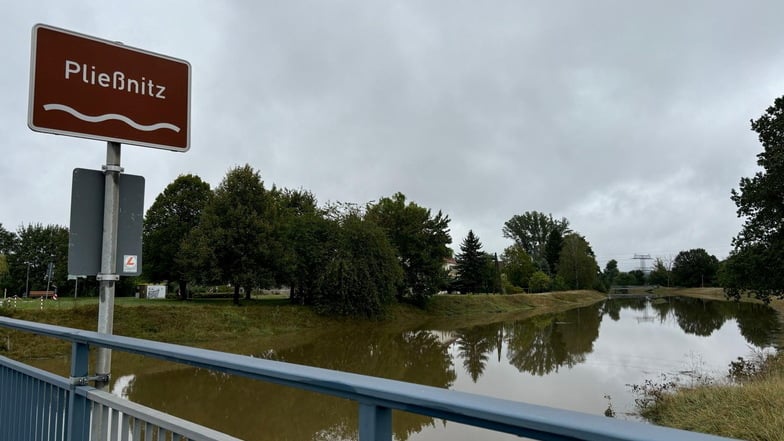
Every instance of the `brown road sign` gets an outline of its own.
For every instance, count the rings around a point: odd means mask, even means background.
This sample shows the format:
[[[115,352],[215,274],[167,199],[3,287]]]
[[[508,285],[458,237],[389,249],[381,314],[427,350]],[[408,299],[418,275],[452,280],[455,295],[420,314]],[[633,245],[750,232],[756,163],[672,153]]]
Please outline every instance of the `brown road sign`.
[[[38,23],[33,27],[28,125],[32,130],[186,152],[190,147],[190,64],[185,61]]]

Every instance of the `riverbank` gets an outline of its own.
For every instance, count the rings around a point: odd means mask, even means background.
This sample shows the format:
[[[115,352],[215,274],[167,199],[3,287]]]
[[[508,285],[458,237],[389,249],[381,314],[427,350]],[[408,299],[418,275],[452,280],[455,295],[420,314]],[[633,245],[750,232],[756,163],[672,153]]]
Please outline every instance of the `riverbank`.
[[[266,296],[248,301],[243,301],[241,306],[233,306],[230,300],[218,299],[183,301],[116,298],[114,321],[114,333],[118,335],[227,351],[232,351],[234,342],[251,340],[279,344],[299,332],[329,329],[365,320],[340,317],[327,317],[316,314],[311,308],[290,304],[287,298],[280,296]],[[403,327],[423,326],[438,327],[457,320],[464,326],[561,311],[598,302],[606,298],[603,294],[593,291],[569,291],[543,294],[493,295],[435,295],[424,310],[410,305],[392,304],[386,317],[378,322],[399,324]],[[14,318],[86,330],[95,330],[97,326],[98,302],[96,298],[75,299],[18,301],[15,306],[8,304],[0,309],[0,314]],[[13,332],[0,328],[0,354],[19,359],[63,356],[70,353],[70,345],[52,339]]]
[[[727,380],[718,380],[714,383],[692,388],[681,388],[672,393],[666,393],[656,397],[653,402],[641,411],[641,415],[655,424],[728,437],[753,441],[784,440],[784,415],[779,411],[784,405],[784,358],[779,354],[770,357],[755,367],[747,368],[749,375],[735,383],[731,383]]]
[[[652,292],[658,296],[679,296],[697,298],[708,300],[727,301],[731,301],[725,296],[723,288],[717,287],[709,287],[705,288],[658,288]],[[784,300],[775,299],[770,302],[769,306],[784,317]],[[740,301],[743,302],[762,304],[763,302],[757,299],[750,297],[742,297]]]
[[[642,416],[655,424],[734,438],[756,441],[763,441],[784,439],[784,416],[779,411],[784,405],[784,356],[780,353],[763,360],[757,360],[752,363],[743,363],[744,369],[735,383],[727,379],[714,379],[711,383],[693,387],[682,387],[671,393],[654,394],[652,402],[641,410]],[[721,288],[693,288],[689,289],[658,289],[655,294],[665,296],[685,296],[713,300],[727,301]],[[773,300],[769,306],[778,312],[780,317],[784,317],[784,300]],[[763,303],[753,298],[742,298],[742,302]]]

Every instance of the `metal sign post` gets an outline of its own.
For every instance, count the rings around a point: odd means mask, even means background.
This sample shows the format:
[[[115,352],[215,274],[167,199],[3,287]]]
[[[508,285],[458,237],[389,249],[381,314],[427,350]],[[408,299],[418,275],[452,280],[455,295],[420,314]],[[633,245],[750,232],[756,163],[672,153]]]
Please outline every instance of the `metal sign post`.
[[[105,173],[105,184],[101,264],[101,273],[96,277],[99,281],[99,304],[98,333],[113,334],[113,319],[115,284],[119,279],[119,275],[115,273],[116,265],[117,229],[119,213],[119,177],[122,171],[121,165],[121,144],[114,142],[107,142],[107,149],[106,164],[103,168]],[[111,350],[106,348],[98,348],[95,373],[98,378],[94,384],[97,389],[108,390],[111,367]]]
[[[191,65],[186,61],[113,42],[42,24],[33,26],[32,33],[28,126],[35,131],[107,141],[107,157],[104,172],[103,216],[100,241],[100,270],[97,272],[97,233],[100,222],[89,217],[87,231],[79,230],[84,222],[74,222],[73,198],[69,250],[69,274],[97,274],[100,296],[98,326],[99,333],[112,335],[115,285],[121,275],[139,275],[142,266],[141,241],[144,179],[126,179],[121,193],[121,143],[185,152],[190,149],[190,93]],[[96,363],[96,388],[108,390],[112,354],[109,349],[99,348]],[[101,197],[97,195],[95,203],[96,219]],[[101,175],[97,175],[94,188],[100,188]],[[120,206],[124,211],[123,218],[131,220],[120,222]],[[118,247],[122,253],[118,270]],[[121,195],[130,201],[123,205]]]
[[[75,282],[74,295],[74,300],[76,300],[78,296],[78,280],[81,278],[85,278],[88,276],[84,275],[78,275],[70,274],[67,276],[67,280],[74,280]]]

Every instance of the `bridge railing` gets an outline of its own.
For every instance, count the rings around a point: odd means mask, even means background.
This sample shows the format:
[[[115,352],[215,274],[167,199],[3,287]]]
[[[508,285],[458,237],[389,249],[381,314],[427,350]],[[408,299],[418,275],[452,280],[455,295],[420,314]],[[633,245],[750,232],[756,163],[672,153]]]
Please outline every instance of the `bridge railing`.
[[[122,422],[125,415],[145,421],[141,413],[145,408],[81,384],[87,379],[87,353],[90,346],[103,347],[296,388],[352,400],[359,404],[359,422],[358,433],[360,441],[392,441],[391,411],[398,410],[540,440],[574,440],[691,441],[728,440],[714,436],[518,402],[422,385],[202,349],[73,329],[0,317],[0,326],[66,340],[73,343],[71,379],[62,379],[7,359],[0,359],[0,365],[9,366],[13,376],[44,376],[59,388],[73,390],[67,395],[68,411],[64,419],[63,433],[70,434],[66,439],[88,439],[90,409],[103,405],[110,412],[118,411],[118,417],[109,417],[104,427],[111,427],[112,421]],[[17,401],[31,388],[42,387],[31,385],[32,380],[23,380],[20,388],[16,379],[6,383],[0,375],[0,392]],[[23,429],[41,424],[46,419],[27,417],[21,424]],[[2,410],[8,407],[4,398],[0,403],[0,429],[9,423]],[[156,417],[168,421],[172,417],[159,412]],[[193,424],[194,431],[210,431]],[[32,406],[27,408],[27,413],[39,411]],[[38,406],[48,406],[50,402],[39,402]],[[186,438],[200,439],[185,433]],[[28,439],[62,439],[40,437]],[[93,421],[101,421],[94,416]]]
[[[241,441],[231,436],[129,401],[100,390],[86,388],[84,392],[92,407],[91,418],[93,430],[90,437],[90,441],[129,441],[134,440],[179,441],[191,440],[196,441]]]
[[[5,357],[0,357],[0,440],[24,440],[55,441],[59,440],[126,441],[152,440],[161,441],[241,441],[236,438],[115,396],[82,384],[81,379],[64,378]]]
[[[0,363],[0,439],[5,440],[61,440],[65,431],[66,422],[65,417],[69,408],[68,403],[70,385],[67,379],[57,376],[9,359],[1,358]]]

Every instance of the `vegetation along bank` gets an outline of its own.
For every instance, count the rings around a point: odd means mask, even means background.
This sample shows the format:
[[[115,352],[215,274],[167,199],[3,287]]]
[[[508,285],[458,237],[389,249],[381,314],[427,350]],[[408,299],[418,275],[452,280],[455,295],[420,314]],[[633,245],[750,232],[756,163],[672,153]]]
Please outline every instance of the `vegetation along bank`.
[[[321,330],[344,325],[349,321],[370,320],[385,324],[397,324],[405,328],[434,323],[458,320],[465,325],[485,323],[499,320],[505,317],[521,317],[564,310],[601,301],[606,296],[594,291],[568,291],[560,293],[504,295],[438,295],[433,297],[425,309],[407,304],[395,304],[383,319],[363,319],[329,316],[317,313],[311,308],[290,303],[287,298],[279,296],[267,296],[242,303],[238,308],[227,299],[195,300],[186,302],[174,300],[149,300],[129,298],[116,298],[114,333],[119,335],[228,351],[232,350],[231,344],[237,340],[262,342],[268,340],[271,344],[301,331]],[[0,308],[0,315],[87,330],[96,330],[98,307],[96,298],[48,300],[41,311],[39,301],[17,301],[16,306],[10,301]],[[16,333],[0,328],[0,354],[17,358],[34,358],[66,355],[70,353],[70,346],[50,339]]]

